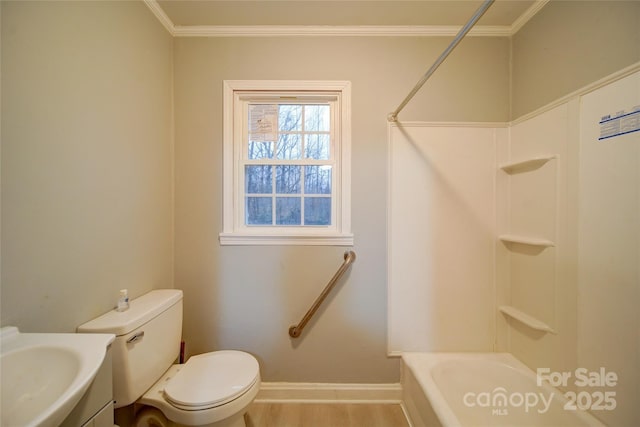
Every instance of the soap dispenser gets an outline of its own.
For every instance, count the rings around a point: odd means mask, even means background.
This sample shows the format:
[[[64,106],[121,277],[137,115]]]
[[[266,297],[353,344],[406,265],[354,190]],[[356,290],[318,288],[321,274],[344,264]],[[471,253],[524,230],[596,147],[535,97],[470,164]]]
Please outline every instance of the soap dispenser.
[[[126,289],[121,289],[120,291],[120,295],[117,304],[116,311],[121,312],[125,311],[129,309],[129,303],[128,290]]]

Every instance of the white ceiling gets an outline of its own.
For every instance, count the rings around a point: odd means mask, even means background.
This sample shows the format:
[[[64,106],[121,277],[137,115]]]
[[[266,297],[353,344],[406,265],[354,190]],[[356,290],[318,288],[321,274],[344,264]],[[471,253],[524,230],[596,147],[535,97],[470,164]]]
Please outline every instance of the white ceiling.
[[[312,26],[463,26],[483,2],[478,0],[308,0],[156,0],[158,4],[174,26]],[[532,0],[497,0],[479,21],[478,26],[497,26],[512,27],[536,3],[545,3]]]

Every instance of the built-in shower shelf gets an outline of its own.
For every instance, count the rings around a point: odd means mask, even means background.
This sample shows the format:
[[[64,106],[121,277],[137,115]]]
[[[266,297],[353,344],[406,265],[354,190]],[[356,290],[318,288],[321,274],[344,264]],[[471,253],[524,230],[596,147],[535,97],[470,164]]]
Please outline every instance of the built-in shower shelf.
[[[541,167],[549,161],[557,157],[554,155],[550,155],[548,156],[541,156],[518,162],[505,164],[500,167],[501,169],[510,174],[532,171],[537,169]]]
[[[525,313],[520,310],[510,306],[502,305],[504,306],[499,306],[499,311],[508,316],[526,325],[535,330],[556,334],[557,332],[548,325],[532,316]]]
[[[508,243],[515,243],[533,246],[540,247],[555,247],[555,242],[546,239],[531,237],[508,234],[504,235],[500,235],[499,238],[502,241]]]

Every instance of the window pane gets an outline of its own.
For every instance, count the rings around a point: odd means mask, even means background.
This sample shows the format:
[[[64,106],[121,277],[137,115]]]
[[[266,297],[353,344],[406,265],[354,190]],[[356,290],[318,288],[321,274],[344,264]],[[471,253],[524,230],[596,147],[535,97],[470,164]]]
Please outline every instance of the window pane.
[[[246,225],[272,225],[272,198],[268,197],[246,197]]]
[[[281,165],[276,167],[276,193],[283,194],[299,194],[301,191],[300,178],[301,180],[301,166]]]
[[[274,149],[274,142],[268,141],[249,141],[248,148],[248,159],[253,159],[272,158]]]
[[[307,197],[304,201],[304,217],[305,225],[331,225],[331,199],[327,197]]]
[[[255,194],[268,194],[272,193],[272,166],[266,165],[259,165],[257,166],[245,166],[245,181],[246,193]]]
[[[305,194],[331,194],[331,182],[332,166],[323,165],[321,166],[305,166]]]
[[[279,131],[302,131],[302,105],[279,105],[279,125],[278,127]]]
[[[276,225],[301,225],[301,197],[276,197]]]
[[[315,159],[320,160],[328,160],[330,157],[330,136],[327,134],[313,134],[305,136],[305,158]]]
[[[298,134],[281,134],[278,141],[277,158],[280,159],[301,159],[301,136]]]
[[[330,131],[330,109],[329,105],[307,105],[305,108],[305,131]]]

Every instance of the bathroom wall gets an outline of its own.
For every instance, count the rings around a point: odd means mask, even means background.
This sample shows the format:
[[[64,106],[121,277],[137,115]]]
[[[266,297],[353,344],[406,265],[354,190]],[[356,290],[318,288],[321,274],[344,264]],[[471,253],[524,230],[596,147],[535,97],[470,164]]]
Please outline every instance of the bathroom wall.
[[[544,105],[640,60],[640,1],[558,1],[554,0],[546,4],[512,39],[512,106],[511,119],[515,119]]]
[[[172,39],[143,2],[46,2],[2,1],[2,68],[1,73],[2,95],[2,204],[1,325],[17,325],[22,331],[71,332],[78,325],[113,308],[120,288],[128,288],[132,298],[154,288],[173,287],[172,213]]]
[[[386,240],[387,186],[387,117],[450,41],[445,38],[306,38],[179,38],[175,39],[176,189],[176,265],[175,286],[185,291],[185,339],[189,354],[224,348],[240,348],[255,354],[261,362],[264,381],[382,383],[399,381],[398,360],[387,358],[387,245]],[[218,242],[222,209],[222,81],[226,79],[287,79],[348,80],[352,82],[352,221],[357,259],[346,279],[335,290],[298,340],[288,338],[288,326],[297,323],[342,262],[343,247],[221,247]],[[443,121],[505,121],[508,116],[508,40],[504,38],[471,38],[466,38],[400,116],[401,120],[424,119]]]

